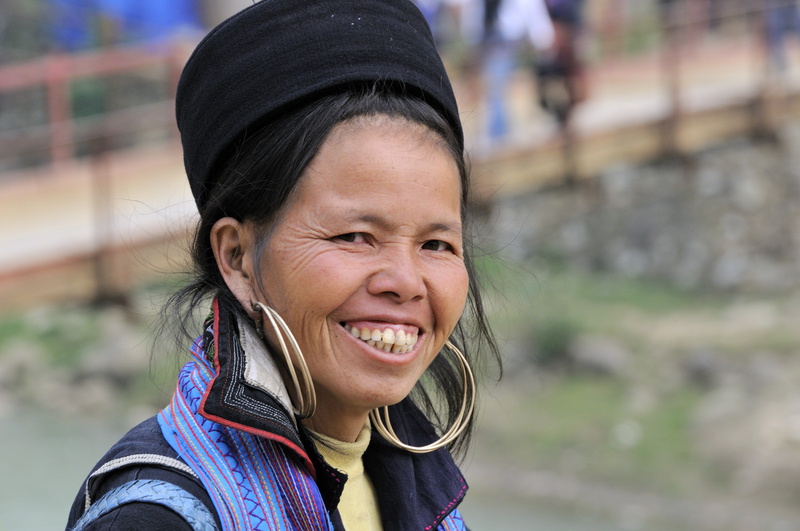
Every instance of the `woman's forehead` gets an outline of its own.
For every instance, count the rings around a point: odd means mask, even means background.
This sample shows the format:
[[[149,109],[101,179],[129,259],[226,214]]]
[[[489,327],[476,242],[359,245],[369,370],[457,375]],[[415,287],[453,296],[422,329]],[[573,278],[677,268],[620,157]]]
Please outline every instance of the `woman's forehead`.
[[[326,209],[335,203],[338,210],[357,216],[368,216],[377,213],[405,209],[409,213],[423,209],[440,210],[446,221],[450,216],[460,220],[461,196],[461,183],[459,169],[450,151],[426,127],[401,119],[390,124],[371,121],[345,125],[330,135],[300,181],[294,201]]]
[[[370,116],[360,120],[343,122],[333,129],[310,164],[305,173],[311,175],[323,173],[328,175],[332,172],[342,172],[338,180],[349,180],[360,175],[368,181],[385,179],[396,180],[410,184],[425,185],[441,176],[449,186],[460,188],[460,174],[457,162],[443,139],[429,128],[421,124],[402,118],[382,116]],[[329,179],[326,175],[316,175],[319,180]]]

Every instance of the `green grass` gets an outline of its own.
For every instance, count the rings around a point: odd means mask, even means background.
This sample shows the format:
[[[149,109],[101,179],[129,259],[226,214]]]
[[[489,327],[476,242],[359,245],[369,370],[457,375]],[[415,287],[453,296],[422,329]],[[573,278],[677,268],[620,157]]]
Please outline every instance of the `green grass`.
[[[0,320],[0,348],[12,340],[18,337],[24,326],[24,321],[20,316],[12,315]]]
[[[559,336],[566,337],[589,333],[615,337],[637,351],[659,347],[679,350],[699,344],[723,349],[732,353],[749,353],[755,348],[766,348],[781,352],[791,352],[800,342],[800,329],[791,322],[778,320],[761,328],[748,328],[752,321],[745,317],[742,328],[731,330],[731,308],[757,306],[764,302],[787,312],[795,311],[791,295],[749,296],[686,290],[657,281],[628,278],[608,273],[589,273],[570,268],[556,259],[540,260],[525,264],[504,262],[494,257],[484,257],[478,261],[478,269],[485,278],[487,306],[492,323],[500,338],[516,340],[535,345],[541,337],[545,341],[560,341]]]
[[[556,259],[535,261],[527,264],[504,261],[496,257],[486,256],[477,261],[478,270],[487,279],[488,289],[508,302],[513,302],[521,296],[527,296],[531,305],[580,310],[581,314],[596,315],[596,310],[600,307],[614,310],[634,308],[652,315],[657,315],[688,308],[707,307],[718,307],[727,302],[725,297],[709,293],[701,293],[682,290],[662,282],[634,279],[606,273],[586,273],[567,266]]]
[[[46,362],[55,367],[66,368],[75,367],[86,349],[96,341],[99,335],[98,314],[84,308],[64,306],[66,307],[42,309],[25,316],[8,316],[0,321],[0,353],[5,346],[15,342],[37,345],[46,356]]]
[[[524,384],[518,381],[507,387],[494,398],[487,400],[479,433],[479,452],[489,459],[520,463],[527,467],[570,473],[598,483],[607,482],[632,488],[645,488],[665,494],[685,493],[702,481],[702,470],[691,443],[690,420],[698,399],[698,392],[686,389],[660,398],[652,409],[643,413],[632,412],[627,384],[615,379],[573,376],[552,378],[541,385]]]
[[[683,389],[664,397],[656,408],[641,418],[642,433],[641,443],[632,448],[631,455],[636,463],[638,469],[663,474],[668,473],[673,466],[693,466],[697,457],[693,452],[691,442],[688,436],[691,426],[692,415],[698,402],[699,392],[694,389]]]

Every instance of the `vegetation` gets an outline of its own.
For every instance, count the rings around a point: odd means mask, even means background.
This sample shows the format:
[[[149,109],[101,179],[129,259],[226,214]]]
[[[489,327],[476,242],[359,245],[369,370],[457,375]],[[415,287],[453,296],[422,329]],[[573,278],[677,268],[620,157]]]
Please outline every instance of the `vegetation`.
[[[532,468],[574,475],[599,484],[621,485],[671,496],[692,496],[700,492],[727,492],[730,488],[732,463],[709,459],[697,432],[698,412],[709,395],[709,387],[685,366],[694,349],[710,349],[727,362],[750,359],[746,355],[767,347],[788,354],[800,344],[800,334],[786,310],[795,306],[791,295],[763,298],[690,292],[654,282],[598,273],[591,274],[566,268],[556,260],[541,260],[526,264],[505,265],[493,258],[480,265],[497,289],[491,301],[492,315],[502,343],[506,346],[506,378],[499,387],[489,389],[490,398],[484,401],[478,447],[481,461],[524,464]],[[575,359],[575,343],[585,337],[600,337],[613,342],[630,355],[621,369],[599,372]],[[763,313],[759,325],[753,321],[759,312]]]

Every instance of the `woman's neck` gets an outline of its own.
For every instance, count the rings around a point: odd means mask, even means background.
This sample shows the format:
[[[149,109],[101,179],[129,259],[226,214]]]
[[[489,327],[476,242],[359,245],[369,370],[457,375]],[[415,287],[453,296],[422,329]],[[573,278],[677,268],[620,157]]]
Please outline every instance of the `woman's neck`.
[[[324,404],[318,402],[317,409],[313,417],[301,420],[304,426],[312,431],[323,434],[334,439],[345,442],[355,442],[367,421],[369,412],[352,412],[348,413],[337,411],[332,411],[325,407]]]

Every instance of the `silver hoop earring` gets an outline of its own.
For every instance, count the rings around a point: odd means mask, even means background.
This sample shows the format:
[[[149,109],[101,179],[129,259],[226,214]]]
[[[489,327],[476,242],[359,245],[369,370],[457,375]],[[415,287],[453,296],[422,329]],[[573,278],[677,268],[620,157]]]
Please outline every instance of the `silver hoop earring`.
[[[303,355],[297,342],[287,324],[276,311],[260,302],[252,302],[253,311],[260,310],[268,319],[276,335],[294,387],[297,404],[294,412],[301,419],[313,417],[316,407],[316,396],[313,382]],[[294,361],[287,348],[287,341],[294,353]],[[300,381],[293,365],[297,363],[300,373]]]
[[[428,453],[448,445],[458,437],[467,426],[474,410],[475,398],[475,382],[473,374],[465,355],[448,340],[444,345],[454,352],[461,366],[464,393],[463,393],[461,409],[454,423],[440,439],[428,445],[420,447],[412,446],[402,442],[396,434],[392,427],[387,406],[370,411],[370,418],[372,426],[389,442],[395,446],[413,453]]]

